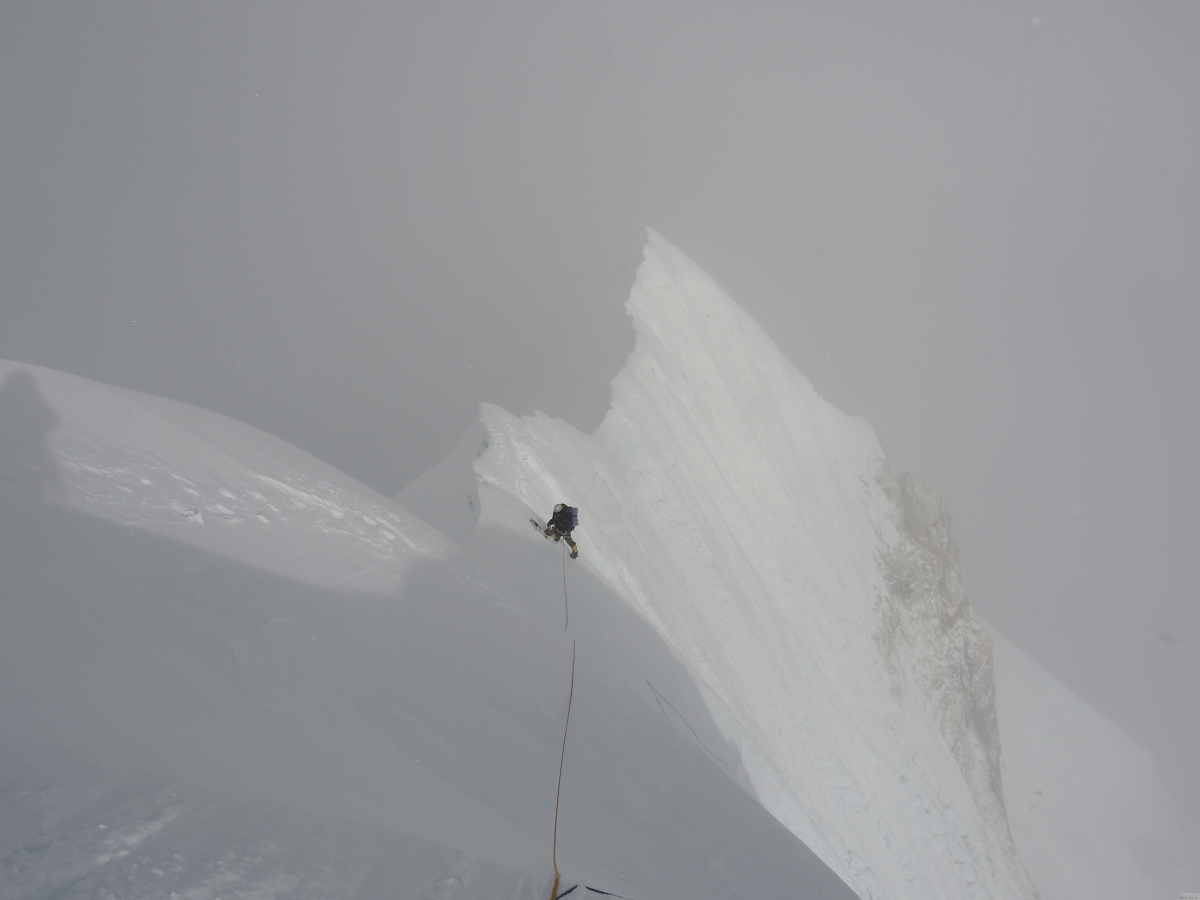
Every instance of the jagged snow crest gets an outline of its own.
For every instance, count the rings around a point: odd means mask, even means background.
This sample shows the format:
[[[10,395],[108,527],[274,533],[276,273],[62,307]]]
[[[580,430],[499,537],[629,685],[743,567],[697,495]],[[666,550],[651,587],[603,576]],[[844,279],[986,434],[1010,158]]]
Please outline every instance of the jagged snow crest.
[[[613,406],[593,437],[541,414],[522,420],[486,403],[481,409],[477,476],[544,513],[563,498],[584,508],[578,537],[586,563],[645,615],[701,677],[716,719],[740,748],[753,786],[764,805],[865,898],[1036,897],[1011,842],[999,789],[989,641],[963,596],[913,591],[913,576],[931,567],[957,565],[948,548],[933,546],[938,518],[917,525],[905,520],[902,486],[890,475],[879,441],[864,419],[846,416],[824,401],[754,322],[700,268],[653,231],[627,305],[637,334],[636,348],[613,383]],[[935,668],[922,672],[911,664],[911,650]],[[916,601],[932,604],[934,614],[910,614]]]

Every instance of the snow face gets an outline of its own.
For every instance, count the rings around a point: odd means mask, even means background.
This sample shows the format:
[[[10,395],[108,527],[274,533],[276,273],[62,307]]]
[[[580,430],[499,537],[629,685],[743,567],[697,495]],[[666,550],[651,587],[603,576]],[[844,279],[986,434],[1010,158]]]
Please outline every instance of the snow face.
[[[487,404],[454,459],[475,471],[484,518],[500,492],[544,514],[562,500],[581,507],[580,566],[591,570],[651,623],[694,672],[715,724],[738,749],[751,789],[766,807],[865,898],[1006,897],[1144,896],[1196,880],[1181,858],[1174,813],[1146,753],[1010,645],[992,637],[971,610],[944,500],[913,476],[893,477],[872,429],[823,401],[755,323],[697,266],[653,232],[628,303],[638,344],[613,384],[612,409],[591,437],[542,414],[519,419]],[[437,478],[458,484],[463,474],[448,463]],[[466,523],[469,502],[457,499],[457,522]]]
[[[587,570],[566,570],[562,553],[526,524],[532,512],[511,498],[495,498],[464,549],[353,479],[250,427],[199,409],[30,366],[0,365],[0,899],[57,898],[411,898],[544,900],[550,890],[552,830],[572,658],[577,668],[563,775],[557,858],[566,881],[640,900],[807,895],[850,900],[850,889],[739,787],[739,755],[713,723],[690,675],[654,630]],[[564,584],[570,591],[572,626],[566,630]]]
[[[368,591],[396,589],[411,559],[445,556],[453,547],[441,534],[339,471],[277,438],[224,416],[146,394],[104,386],[52,370],[0,361],[0,413],[7,433],[0,457],[7,461],[3,482],[12,498],[41,493],[63,506],[147,533],[163,535],[195,549],[308,583],[343,589],[352,586]]]
[[[1015,853],[1004,816],[991,680],[990,641],[966,602],[941,507],[921,513],[929,492],[891,477],[877,438],[863,419],[845,416],[820,398],[765,334],[707,275],[662,238],[652,233],[628,305],[637,335],[636,348],[614,381],[612,409],[593,437],[542,415],[520,420],[485,404],[479,417],[489,446],[474,464],[480,480],[545,513],[560,499],[582,508],[577,536],[585,564],[644,615],[698,674],[716,719],[739,747],[753,788],[765,806],[865,898],[1033,897],[1035,892]],[[960,582],[945,594],[938,572]]]
[[[1173,896],[1200,880],[1179,839],[1179,823],[1174,807],[1155,771],[1152,757],[1118,728],[1078,698],[1015,646],[994,632],[997,711],[1003,740],[1002,771],[1009,818],[1015,843],[1044,900],[1066,900],[1077,897],[1111,898]]]

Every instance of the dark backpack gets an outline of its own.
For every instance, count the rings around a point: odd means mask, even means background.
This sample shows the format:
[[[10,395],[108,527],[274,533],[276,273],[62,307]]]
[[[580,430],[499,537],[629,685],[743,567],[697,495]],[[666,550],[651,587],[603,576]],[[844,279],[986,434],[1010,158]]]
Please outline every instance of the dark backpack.
[[[561,510],[554,513],[550,523],[561,533],[568,533],[578,526],[578,509],[564,504]]]

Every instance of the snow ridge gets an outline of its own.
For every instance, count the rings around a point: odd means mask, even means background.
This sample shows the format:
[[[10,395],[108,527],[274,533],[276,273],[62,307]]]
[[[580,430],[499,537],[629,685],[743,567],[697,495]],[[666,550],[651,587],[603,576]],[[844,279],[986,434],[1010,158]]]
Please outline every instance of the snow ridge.
[[[571,632],[564,633],[561,550],[528,527],[530,511],[494,489],[463,492],[463,505],[492,500],[465,548],[395,504],[303,452],[242,423],[182,404],[39,368],[0,361],[0,900],[45,900],[50,897],[411,898],[538,900],[547,896],[568,681],[578,643],[570,740],[562,786],[557,861],[567,882],[642,900],[776,896],[851,897],[850,889],[739,786],[736,755],[708,714],[692,679],[654,630],[585,570],[571,572]],[[468,461],[487,447],[468,442],[461,450]]]
[[[45,495],[63,504],[119,525],[168,535],[188,545],[259,568],[340,589],[353,585],[364,591],[397,588],[413,558],[447,558],[453,546],[429,525],[378,497],[370,498],[350,477],[285,442],[228,417],[150,395],[94,383],[67,373],[0,360],[0,384],[5,392],[7,441],[22,433],[45,435],[45,447],[33,440],[28,448],[0,448],[0,482],[13,494]],[[35,467],[44,483],[28,481]],[[28,415],[48,418],[24,423]]]
[[[612,409],[592,437],[542,414],[520,420],[491,405],[480,407],[485,448],[473,464],[479,477],[539,510],[565,499],[583,510],[578,536],[586,564],[647,617],[698,674],[715,718],[740,749],[754,789],[765,806],[865,898],[1036,897],[1012,846],[1000,791],[989,643],[959,588],[937,597],[937,613],[912,615],[913,599],[933,596],[905,585],[922,565],[954,577],[952,546],[936,545],[949,519],[934,517],[922,531],[904,511],[904,487],[890,475],[879,441],[864,419],[846,416],[824,401],[756,324],[700,268],[653,231],[627,305],[637,335],[636,347],[613,383]]]

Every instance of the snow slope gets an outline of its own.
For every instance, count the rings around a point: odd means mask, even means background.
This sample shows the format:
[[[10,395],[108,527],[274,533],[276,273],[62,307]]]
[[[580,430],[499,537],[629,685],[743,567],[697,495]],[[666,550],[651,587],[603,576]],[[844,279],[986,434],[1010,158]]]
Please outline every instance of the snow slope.
[[[584,509],[578,537],[586,565],[642,612],[697,671],[713,700],[714,714],[739,745],[751,782],[765,806],[865,897],[1018,897],[1034,895],[1013,848],[990,777],[975,777],[991,765],[991,746],[970,720],[955,723],[961,734],[948,741],[915,666],[889,664],[878,645],[890,640],[885,609],[891,594],[882,560],[906,549],[898,485],[888,472],[878,441],[865,421],[845,416],[821,399],[764,334],[700,269],[660,237],[652,233],[628,305],[637,336],[636,348],[613,383],[613,407],[593,437],[541,415],[523,421],[485,404],[479,419],[488,447],[474,464],[481,480],[544,512],[560,497]],[[967,646],[935,617],[930,630],[904,633],[917,658],[949,665],[957,709],[991,703],[970,693],[989,663],[988,637],[966,608],[955,611],[969,638]]]
[[[1017,852],[1006,816],[990,635],[970,610],[943,500],[913,477],[893,478],[877,438],[864,420],[846,416],[821,399],[760,328],[704,272],[652,231],[627,305],[637,336],[637,346],[613,382],[612,409],[593,436],[542,414],[519,419],[488,403],[452,455],[398,497],[409,508],[440,519],[449,534],[470,534],[474,518],[486,519],[496,496],[507,496],[546,515],[556,501],[581,506],[580,563],[642,614],[696,673],[714,721],[739,749],[751,787],[766,807],[865,898],[1034,897],[1037,892]],[[1088,858],[1102,874],[1110,863],[1093,847]]]
[[[542,414],[521,420],[489,404],[445,461],[401,493],[406,510],[288,444],[214,413],[47,370],[0,361],[0,898],[543,898],[548,893],[555,790],[573,652],[576,670],[556,851],[565,882],[638,899],[756,896],[861,898],[998,897],[1151,896],[1194,876],[1179,855],[1173,813],[1145,753],[972,615],[944,501],[912,476],[892,477],[871,428],[825,404],[750,318],[680,252],[653,234],[629,302],[639,342],[614,384],[612,411],[592,437]],[[582,507],[578,563],[527,525],[563,498]]]
[[[575,622],[565,631],[562,555],[524,523],[529,509],[509,510],[523,529],[480,526],[464,550],[388,500],[300,451],[247,426],[202,410],[31,366],[0,361],[0,899],[21,898],[544,898],[550,889],[555,796],[574,647],[577,651],[571,723],[566,748],[557,854],[565,880],[631,898],[763,896],[853,897],[843,883],[738,785],[739,757],[713,724],[688,672],[654,631],[605,586],[580,570],[569,574]]]
[[[1075,897],[1172,897],[1199,884],[1200,877],[1181,844],[1178,816],[1159,779],[1150,755],[1117,727],[1078,698],[1016,647],[994,632],[997,707],[1003,740],[1002,769],[1009,820],[1016,845],[1044,900],[1068,900]]]

